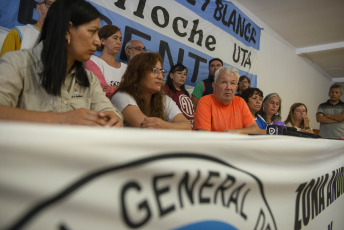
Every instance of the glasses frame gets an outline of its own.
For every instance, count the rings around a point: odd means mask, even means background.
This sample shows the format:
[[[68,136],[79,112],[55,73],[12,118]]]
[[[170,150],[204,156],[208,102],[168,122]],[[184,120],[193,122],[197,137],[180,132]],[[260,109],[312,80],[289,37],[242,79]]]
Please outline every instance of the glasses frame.
[[[159,73],[161,73],[164,79],[167,77],[167,71],[163,69],[158,69],[160,68],[153,67],[152,70],[155,75],[158,76]]]
[[[50,8],[53,3],[53,2],[45,0],[36,4],[40,5],[45,4],[46,7],[49,8]]]
[[[134,49],[138,51],[142,51],[143,50],[145,52],[147,52],[147,48],[145,47],[135,46],[137,47],[128,47],[128,49]]]

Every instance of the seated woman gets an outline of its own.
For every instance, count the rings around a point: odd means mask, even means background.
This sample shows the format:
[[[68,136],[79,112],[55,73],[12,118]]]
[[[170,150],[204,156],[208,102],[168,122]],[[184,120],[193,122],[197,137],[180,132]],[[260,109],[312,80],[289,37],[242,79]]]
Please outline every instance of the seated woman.
[[[310,120],[308,117],[307,112],[307,107],[302,103],[294,103],[291,107],[287,118],[285,121],[285,125],[291,127],[293,127],[297,129],[297,131],[300,131],[309,133],[313,133],[313,131],[309,124]]]
[[[133,127],[165,129],[181,129],[190,130],[191,126],[189,122],[180,111],[178,107],[174,101],[163,93],[162,88],[164,75],[166,75],[166,71],[162,69],[162,60],[160,55],[156,53],[144,53],[136,55],[129,63],[128,67],[124,75],[117,91],[111,101],[123,114],[126,125]]]
[[[122,36],[119,28],[113,25],[106,25],[100,28],[98,33],[101,43],[100,50],[102,50],[102,54],[98,57],[94,55],[91,56],[90,60],[86,62],[85,67],[96,75],[99,80],[104,91],[109,99],[111,99],[116,90],[127,67],[125,63],[120,62],[115,59],[115,55],[117,55],[120,51],[122,43]]]
[[[255,119],[258,126],[261,130],[261,134],[266,134],[267,123],[265,121],[258,113],[262,106],[263,93],[260,89],[256,88],[248,88],[242,92],[241,96],[246,102],[249,108],[251,113]]]
[[[260,115],[261,115],[268,125],[272,124],[272,122],[277,121],[281,121],[281,104],[282,100],[280,96],[276,93],[271,93],[265,97],[263,101],[263,105],[261,109],[258,113]]]
[[[190,96],[188,92],[185,88],[185,82],[187,74],[187,69],[184,65],[180,64],[177,64],[172,67],[168,76],[166,82],[164,89],[166,94],[174,100],[181,111],[185,117],[189,120],[191,125],[193,125],[193,121],[194,111],[193,104],[191,100]]]
[[[83,67],[83,62],[89,59],[91,54],[95,52],[100,43],[97,33],[100,26],[100,13],[89,3],[83,0],[56,0],[49,9],[42,30],[38,45],[29,50],[25,50],[6,53],[0,60],[0,119],[61,124],[73,124],[107,126],[123,126],[120,112],[114,108],[100,87],[98,79],[90,72],[86,71]]]

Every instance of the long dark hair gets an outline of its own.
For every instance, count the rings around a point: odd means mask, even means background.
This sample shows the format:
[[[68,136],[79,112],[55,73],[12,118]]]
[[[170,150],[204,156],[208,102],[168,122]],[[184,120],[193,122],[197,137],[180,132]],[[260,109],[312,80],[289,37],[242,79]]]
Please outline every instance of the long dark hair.
[[[164,111],[164,104],[163,97],[164,95],[163,88],[162,86],[160,92],[153,94],[150,103],[150,109],[148,112],[146,107],[141,88],[140,83],[147,73],[152,72],[152,70],[155,66],[158,61],[162,64],[162,60],[161,56],[157,53],[140,53],[142,54],[135,55],[133,59],[131,59],[123,76],[118,88],[116,92],[124,91],[133,97],[138,105],[140,109],[146,116],[153,117],[158,117],[165,120]]]
[[[258,88],[246,88],[248,89],[244,90],[240,96],[246,101],[247,104],[250,97],[251,98],[254,94],[259,94],[257,95],[263,98],[263,92]],[[259,111],[258,112],[257,111],[255,115],[256,117]]]
[[[178,71],[182,71],[186,70],[187,72],[187,67],[186,67],[182,64],[178,63],[171,68],[169,73],[165,84],[169,86],[169,87],[173,93],[176,93],[177,91],[173,83],[173,79],[170,76],[171,72],[172,74]],[[181,90],[188,96],[190,96],[188,92],[185,88],[185,84],[184,83],[181,87]]]
[[[65,37],[69,26],[69,22],[72,22],[74,27],[77,27],[100,17],[99,11],[89,3],[84,0],[56,0],[50,7],[44,22],[39,42],[43,41],[43,48],[41,56],[43,64],[43,72],[41,76],[41,83],[43,88],[50,94],[57,96],[61,94],[61,88],[65,80],[67,64],[67,41]],[[90,84],[82,62],[75,61],[74,66],[76,70],[75,76],[79,84],[89,88]]]

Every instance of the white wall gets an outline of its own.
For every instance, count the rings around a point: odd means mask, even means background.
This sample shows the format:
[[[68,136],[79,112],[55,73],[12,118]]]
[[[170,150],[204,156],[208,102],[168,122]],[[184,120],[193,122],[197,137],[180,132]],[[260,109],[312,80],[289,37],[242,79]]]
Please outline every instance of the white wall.
[[[242,6],[236,1],[231,1],[263,29],[261,35],[261,49],[258,53],[259,62],[257,86],[259,88],[264,92],[264,96],[274,92],[278,93],[282,98],[282,120],[286,120],[290,106],[294,103],[299,102],[303,103],[307,106],[312,128],[319,128],[319,123],[316,122],[316,111],[319,104],[328,100],[328,90],[332,82],[333,81],[329,78],[317,68],[301,57],[296,54],[296,49],[289,44],[267,26],[254,15]]]

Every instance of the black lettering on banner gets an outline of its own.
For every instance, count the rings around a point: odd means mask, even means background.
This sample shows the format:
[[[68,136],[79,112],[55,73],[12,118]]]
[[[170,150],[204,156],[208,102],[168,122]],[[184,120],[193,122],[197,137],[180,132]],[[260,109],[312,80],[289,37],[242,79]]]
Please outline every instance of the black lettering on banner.
[[[248,189],[248,191],[247,189],[245,193],[244,193],[240,207],[240,214],[243,218],[243,219],[247,220],[247,216],[244,212],[244,202],[248,193],[250,192],[250,189]]]
[[[266,229],[264,230],[270,230],[271,228],[269,223],[265,224],[265,214],[261,208],[257,219],[257,220],[254,230],[258,230],[258,229],[262,230]]]
[[[255,37],[257,34],[256,30],[251,24],[250,22],[246,23],[246,18],[241,16],[234,8],[227,20],[226,17],[230,10],[227,4],[223,4],[221,0],[215,0],[216,8],[214,11],[213,18],[218,21],[221,21],[223,25],[229,28],[229,30],[232,26],[232,31],[238,35],[246,40],[247,42],[256,44],[256,40]]]
[[[120,58],[123,60],[128,60],[128,59],[125,52],[125,46],[128,41],[132,40],[132,35],[134,35],[138,36],[143,39],[149,41],[151,40],[151,36],[136,29],[128,26],[126,26],[125,29],[123,40],[122,51],[121,49]],[[144,43],[146,42],[142,41],[144,45]]]
[[[144,17],[144,15],[143,14],[146,3],[146,0],[140,0],[138,6],[137,10],[133,13],[134,15],[138,17],[143,19]]]
[[[192,5],[195,5],[196,4],[196,0],[187,0],[188,3]]]
[[[205,1],[201,8],[202,11],[205,11],[207,7],[210,2],[210,0],[205,0]]]
[[[196,44],[200,46],[202,46],[203,35],[203,31],[200,29],[201,30],[197,30],[198,24],[199,24],[199,20],[198,19],[193,21],[194,24],[190,34],[190,36],[188,40],[189,41],[192,43],[194,43],[194,38],[197,33],[198,35],[198,40]]]
[[[33,13],[37,3],[35,0],[20,0],[20,2],[18,14],[18,22],[22,24],[35,24],[36,22],[37,21],[33,19]]]
[[[146,4],[146,0],[139,0],[138,6],[136,11],[132,13],[136,16],[143,19],[144,17],[143,12]],[[113,4],[115,5],[115,6],[123,10],[126,10],[125,4],[126,2],[126,0],[119,0]]]
[[[126,0],[119,0],[116,2],[114,2],[114,5],[119,8],[123,10],[125,10],[126,9],[125,4]]]
[[[164,8],[160,6],[157,6],[153,8],[151,14],[152,21],[159,27],[161,28],[165,28],[168,25],[169,21],[169,15],[168,11]],[[162,23],[159,22],[158,15],[158,11],[159,9],[162,13],[164,17],[164,22]]]
[[[331,221],[331,222],[328,226],[328,230],[332,230],[333,228],[333,221]]]
[[[104,21],[107,25],[112,25],[112,21],[107,17],[105,15],[101,14],[100,17],[100,19]]]
[[[300,184],[296,191],[297,192],[296,201],[295,208],[296,206],[295,213],[295,217],[294,230],[299,230],[301,229],[301,225],[302,223],[300,217],[299,219],[300,208],[301,210],[300,203],[301,203],[300,200],[302,192],[307,183],[302,183],[304,184]]]
[[[183,37],[187,36],[187,34],[185,31],[184,33],[180,32],[178,25],[178,21],[181,21],[184,29],[187,27],[188,23],[189,22],[185,19],[180,17],[176,17],[173,21],[173,29],[174,31],[178,36]]]
[[[159,49],[159,53],[161,56],[164,63],[165,54],[167,54],[167,55],[169,62],[171,68],[174,64],[172,56],[168,43],[164,41],[160,41]],[[200,62],[207,63],[207,61],[206,59],[199,56],[190,52],[188,54],[189,57],[195,59],[195,62],[191,80],[191,82],[195,82],[197,79],[198,74],[199,70],[199,66]],[[178,59],[177,63],[181,63],[183,62],[184,54],[184,50],[180,48],[179,50]]]
[[[218,172],[210,171],[208,172],[208,176],[201,186],[199,190],[199,201],[201,204],[204,203],[210,203],[211,201],[209,197],[206,197],[202,196],[203,190],[205,188],[210,188],[214,186],[214,183],[211,183],[210,181],[212,177],[218,177],[221,175]]]
[[[327,207],[331,204],[333,204],[331,203],[335,200],[332,200],[332,184],[334,179],[336,175],[335,171],[332,171],[332,176],[327,186]]]
[[[318,205],[319,200],[318,193],[319,195],[319,190],[321,186],[323,179],[323,175],[320,179],[320,177],[317,178],[317,181],[311,192],[311,201],[312,219],[319,214],[319,203]]]
[[[239,195],[241,190],[246,184],[244,183],[242,184],[233,190],[227,203],[227,207],[229,207],[229,209],[232,202],[235,206],[236,213],[238,213],[239,209],[238,211],[238,203]]]
[[[251,67],[251,62],[250,58],[251,56],[251,52],[247,52],[249,51],[243,48],[238,45],[238,49],[236,43],[234,43],[233,61],[236,63],[237,63],[241,60],[240,59],[242,60],[240,64],[242,66],[243,66],[245,69],[248,64],[250,70]],[[246,55],[247,53],[247,57]],[[241,55],[242,54],[244,55]]]
[[[190,57],[195,59],[194,71],[193,72],[191,80],[192,83],[196,82],[198,74],[199,66],[200,62],[207,63],[207,59],[205,59],[191,52],[187,55]]]
[[[153,179],[153,187],[155,195],[156,200],[158,205],[160,217],[161,217],[175,210],[175,205],[171,205],[166,208],[164,208],[162,207],[161,196],[164,194],[169,192],[170,190],[171,189],[167,186],[160,188],[158,188],[158,181],[163,179],[166,178],[170,178],[174,176],[174,173],[171,173],[162,175],[154,176]]]
[[[329,174],[327,174],[326,173],[325,178],[320,188],[319,195],[319,213],[325,209],[325,186],[328,180],[329,176]]]
[[[214,36],[210,35],[206,38],[205,45],[205,46],[209,51],[213,51],[215,50],[215,46],[211,47],[211,45],[215,45],[216,44],[216,40]]]
[[[180,206],[181,208],[185,207],[183,206],[182,195],[182,187],[184,187],[188,198],[192,205],[193,204],[194,204],[193,192],[195,187],[196,182],[199,180],[200,176],[200,172],[198,169],[197,174],[197,175],[193,182],[192,181],[191,186],[188,186],[189,177],[189,173],[187,172],[185,172],[184,176],[181,180],[178,186],[178,194]]]
[[[226,206],[225,197],[225,191],[229,189],[235,184],[236,180],[233,176],[227,174],[227,176],[225,180],[223,182],[216,190],[214,194],[214,202],[216,205],[217,201],[217,197],[219,192],[221,192],[221,198],[223,207],[224,206]]]
[[[135,222],[129,217],[128,212],[125,195],[131,190],[141,191],[141,187],[137,182],[133,181],[126,183],[123,187],[121,193],[121,205],[123,218],[127,225],[133,228],[137,228],[145,224],[151,217],[151,211],[147,200],[144,200],[140,203],[137,205],[138,210],[146,211],[146,216],[141,219],[141,221]],[[134,217],[137,219],[137,216]]]
[[[311,213],[310,207],[311,203],[310,196],[311,189],[312,189],[315,182],[315,181],[313,178],[310,183],[308,183],[304,190],[302,198],[302,206],[303,222],[305,226],[307,226],[309,222],[310,216],[310,211]]]

